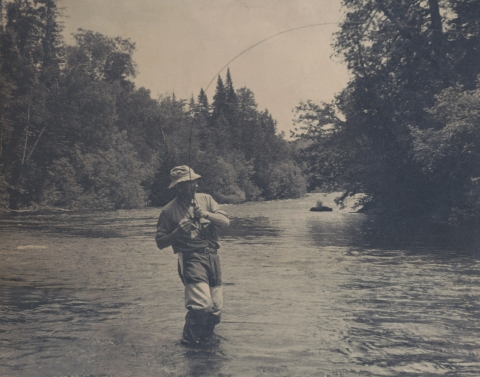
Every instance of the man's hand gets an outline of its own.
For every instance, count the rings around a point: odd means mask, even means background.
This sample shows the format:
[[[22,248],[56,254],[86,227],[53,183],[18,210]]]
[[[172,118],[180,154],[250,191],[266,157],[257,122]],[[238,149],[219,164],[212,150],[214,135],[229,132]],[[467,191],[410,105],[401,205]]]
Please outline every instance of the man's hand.
[[[181,231],[185,233],[187,233],[191,232],[193,228],[196,228],[195,224],[194,224],[192,219],[184,218],[179,222],[178,229]]]
[[[208,217],[208,214],[203,211],[198,205],[195,205],[194,208],[194,217],[197,218],[204,218]]]
[[[197,218],[205,218],[209,221],[216,226],[228,226],[230,223],[228,217],[221,213],[212,212],[204,211],[196,205],[195,204],[194,211],[194,216]]]

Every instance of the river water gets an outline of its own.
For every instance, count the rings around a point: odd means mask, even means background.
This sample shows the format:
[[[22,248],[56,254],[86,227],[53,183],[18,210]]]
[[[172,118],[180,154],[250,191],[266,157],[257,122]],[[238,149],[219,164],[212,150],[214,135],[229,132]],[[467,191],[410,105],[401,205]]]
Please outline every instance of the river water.
[[[428,225],[418,221],[397,222],[335,208],[333,212],[308,212],[319,198],[332,207],[334,195],[310,194],[302,199],[223,206],[231,218],[231,227],[222,230],[222,247],[220,251],[223,267],[225,308],[221,323],[216,330],[221,339],[219,345],[203,349],[187,349],[179,343],[183,324],[183,288],[176,272],[176,258],[171,249],[158,250],[153,240],[158,209],[106,212],[17,215],[0,219],[0,376],[387,376],[480,376],[480,237],[475,231]]]

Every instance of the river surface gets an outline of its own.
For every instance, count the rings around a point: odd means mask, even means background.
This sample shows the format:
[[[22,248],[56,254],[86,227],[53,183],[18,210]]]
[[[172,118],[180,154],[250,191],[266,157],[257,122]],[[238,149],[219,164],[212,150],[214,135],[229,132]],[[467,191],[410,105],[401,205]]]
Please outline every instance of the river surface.
[[[332,195],[310,194],[302,199],[223,206],[231,218],[231,227],[222,230],[222,258],[225,306],[222,321],[216,331],[221,340],[219,345],[200,349],[185,348],[180,343],[184,314],[183,287],[176,271],[176,258],[171,249],[158,250],[153,239],[159,209],[82,213],[26,214],[4,217],[0,222],[0,376],[137,376],[452,376],[480,376],[480,236],[475,231],[428,225],[418,221],[397,222],[335,208],[333,212],[308,212],[318,199],[323,199],[325,205],[334,207]]]

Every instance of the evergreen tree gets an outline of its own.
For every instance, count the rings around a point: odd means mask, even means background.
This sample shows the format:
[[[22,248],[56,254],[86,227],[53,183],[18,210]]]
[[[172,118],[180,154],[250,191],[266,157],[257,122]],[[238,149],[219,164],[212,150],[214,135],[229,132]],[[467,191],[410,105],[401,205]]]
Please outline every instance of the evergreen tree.
[[[239,121],[238,106],[238,102],[233,83],[229,69],[227,69],[225,90],[226,92],[225,114],[228,124],[229,138],[230,138],[232,147],[237,149],[241,149],[241,125]]]
[[[206,119],[208,119],[210,114],[210,109],[207,96],[206,95],[202,87],[201,89],[197,99],[198,103],[198,112],[202,114]]]
[[[226,93],[225,87],[220,76],[219,75],[217,82],[216,91],[213,98],[212,109],[212,113],[209,124],[209,136],[215,152],[220,155],[225,155],[231,148],[230,128],[227,116]]]
[[[230,72],[229,67],[227,70],[225,88],[226,96],[226,103],[228,104],[235,105],[237,101],[236,96],[235,89],[234,91],[233,83]]]
[[[207,97],[202,87],[198,96],[198,102],[195,107],[194,121],[194,126],[198,131],[198,136],[202,150],[206,150],[210,145],[209,141],[212,136],[209,129],[208,125],[210,120],[210,109]]]
[[[223,81],[219,74],[217,81],[216,89],[215,94],[213,98],[212,111],[212,119],[215,120],[223,115],[224,115],[226,107],[227,95]]]

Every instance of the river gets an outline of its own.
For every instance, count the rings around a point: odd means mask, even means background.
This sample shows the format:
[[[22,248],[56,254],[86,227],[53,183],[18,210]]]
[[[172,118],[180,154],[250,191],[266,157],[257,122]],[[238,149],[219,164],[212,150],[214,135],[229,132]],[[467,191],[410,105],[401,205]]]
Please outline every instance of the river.
[[[201,349],[184,348],[179,342],[183,325],[183,288],[176,272],[176,258],[171,249],[158,250],[153,239],[159,209],[122,211],[11,215],[0,219],[0,376],[137,376],[423,376],[480,376],[480,233],[465,229],[430,225],[417,221],[387,221],[370,214],[361,214],[335,208],[333,212],[309,212],[319,198],[332,208],[334,195],[310,194],[300,199],[223,206],[231,217],[231,226],[222,230],[222,258],[225,306],[222,321],[216,331],[222,340],[218,346]]]

